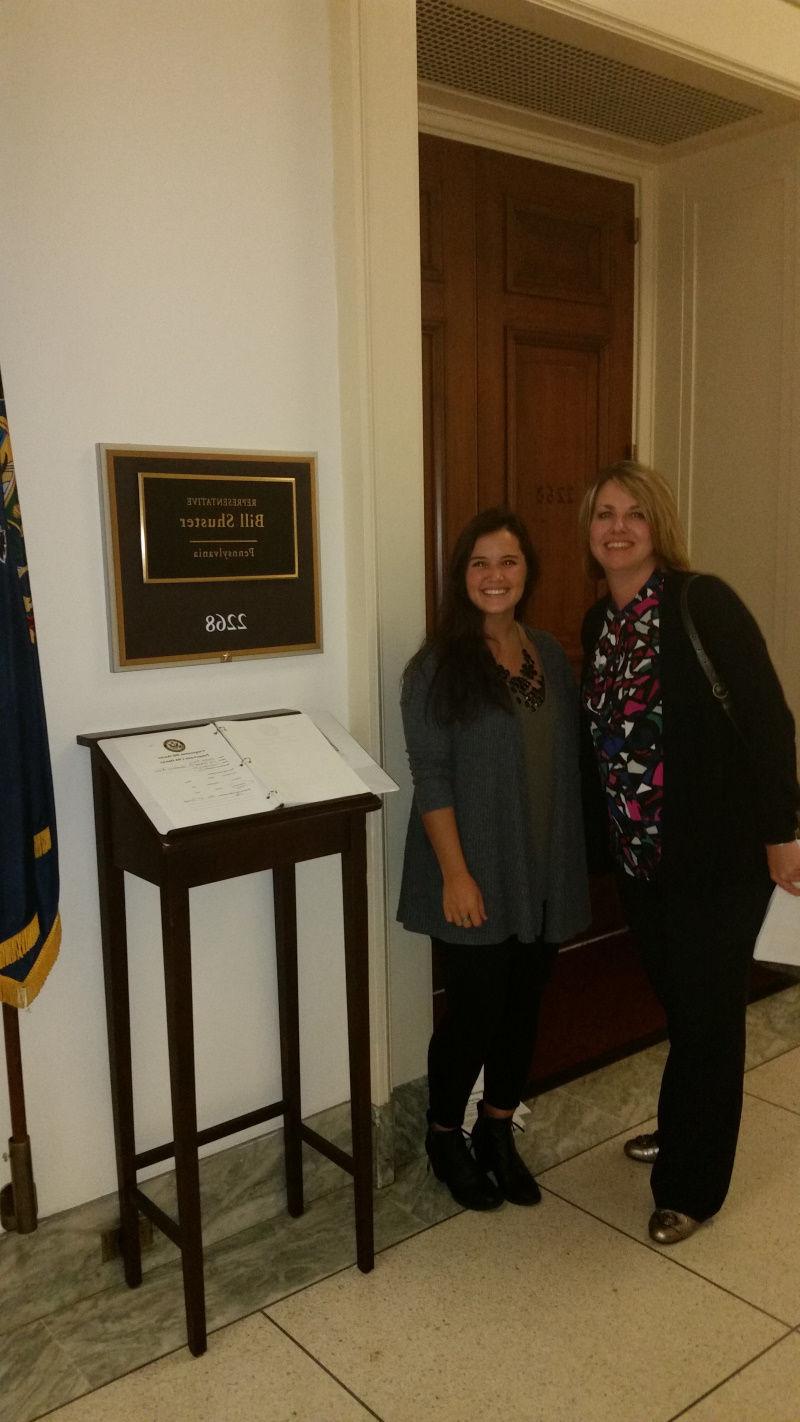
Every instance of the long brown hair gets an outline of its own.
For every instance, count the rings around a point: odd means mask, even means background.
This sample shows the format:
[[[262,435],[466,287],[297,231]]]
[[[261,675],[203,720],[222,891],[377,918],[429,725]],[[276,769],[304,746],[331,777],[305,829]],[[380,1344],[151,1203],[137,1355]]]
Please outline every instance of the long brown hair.
[[[476,543],[481,536],[507,529],[517,540],[525,560],[526,574],[523,593],[514,611],[515,620],[521,620],[528,600],[538,577],[539,561],[526,527],[515,513],[503,506],[482,510],[468,522],[456,541],[449,562],[441,605],[435,627],[409,662],[403,674],[404,681],[430,654],[434,656],[436,665],[429,695],[434,718],[441,723],[473,719],[485,704],[495,704],[511,712],[511,700],[504,681],[498,675],[495,661],[485,642],[482,614],[469,598],[466,587],[467,567]]]

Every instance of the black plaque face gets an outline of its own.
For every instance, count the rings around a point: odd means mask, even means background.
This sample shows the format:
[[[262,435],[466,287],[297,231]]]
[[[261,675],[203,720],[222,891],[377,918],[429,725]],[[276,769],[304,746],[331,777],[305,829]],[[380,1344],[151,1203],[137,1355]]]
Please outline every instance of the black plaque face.
[[[107,530],[107,557],[113,668],[210,659],[227,661],[239,657],[316,650],[320,647],[315,494],[315,457],[99,446]]]
[[[253,578],[294,578],[298,576],[296,498],[296,476],[251,475],[235,476],[211,474],[199,480],[190,474],[140,471],[139,486],[143,573],[145,583],[231,581]]]

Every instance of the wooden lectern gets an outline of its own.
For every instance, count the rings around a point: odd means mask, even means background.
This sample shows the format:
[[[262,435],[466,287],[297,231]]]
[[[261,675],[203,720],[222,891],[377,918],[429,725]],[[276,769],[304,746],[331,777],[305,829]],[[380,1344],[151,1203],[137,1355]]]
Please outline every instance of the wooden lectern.
[[[178,1246],[182,1261],[188,1344],[192,1354],[201,1355],[207,1347],[198,1147],[283,1115],[287,1209],[295,1217],[304,1211],[301,1143],[306,1142],[354,1177],[356,1262],[367,1273],[374,1265],[372,1177],[365,816],[380,806],[380,798],[366,790],[364,794],[159,833],[106,757],[99,742],[110,737],[182,729],[175,725],[80,735],[77,740],[91,751],[101,925],[124,1275],[129,1287],[142,1281],[138,1212],[142,1212]],[[282,1099],[204,1130],[197,1128],[189,903],[189,888],[261,870],[273,871]],[[352,1134],[352,1155],[343,1151],[301,1122],[295,864],[334,853],[341,855]],[[137,1154],[135,1142],[124,877],[126,871],[157,885],[160,889],[173,1140]],[[171,1157],[175,1160],[178,1218],[174,1220],[150,1200],[137,1184],[138,1170]]]

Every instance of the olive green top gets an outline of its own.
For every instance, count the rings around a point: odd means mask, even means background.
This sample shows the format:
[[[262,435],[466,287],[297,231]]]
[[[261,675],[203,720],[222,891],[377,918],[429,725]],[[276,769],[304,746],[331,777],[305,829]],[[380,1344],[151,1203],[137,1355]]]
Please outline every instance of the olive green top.
[[[545,686],[543,702],[537,707],[530,708],[514,700],[514,709],[522,733],[532,853],[535,860],[541,867],[543,879],[547,882],[552,831],[554,763],[553,753],[554,727],[554,700]]]

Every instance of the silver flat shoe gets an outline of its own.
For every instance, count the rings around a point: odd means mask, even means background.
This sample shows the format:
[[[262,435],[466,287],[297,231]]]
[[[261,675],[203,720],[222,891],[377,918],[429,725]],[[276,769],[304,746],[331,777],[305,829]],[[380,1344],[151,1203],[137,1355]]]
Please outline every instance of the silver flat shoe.
[[[659,1144],[656,1135],[646,1133],[633,1137],[626,1141],[623,1148],[626,1156],[638,1162],[652,1164],[657,1160],[659,1153]]]
[[[671,1245],[686,1239],[697,1230],[701,1222],[683,1213],[667,1209],[656,1209],[650,1217],[648,1229],[650,1237],[653,1241],[662,1245]]]

